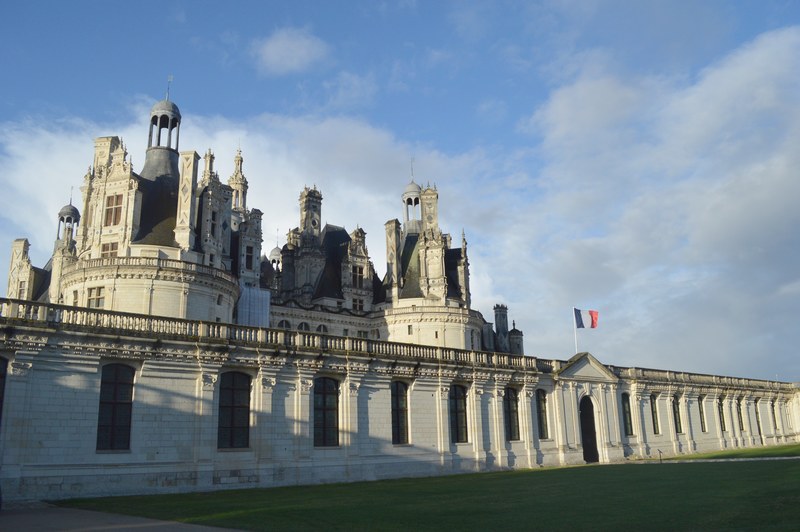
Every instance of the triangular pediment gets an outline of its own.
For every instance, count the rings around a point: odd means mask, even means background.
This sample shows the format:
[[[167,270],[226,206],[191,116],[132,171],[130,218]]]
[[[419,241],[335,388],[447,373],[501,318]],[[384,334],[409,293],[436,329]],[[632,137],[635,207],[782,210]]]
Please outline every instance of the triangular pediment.
[[[563,379],[570,379],[590,381],[615,382],[619,379],[594,357],[588,352],[578,353],[567,362],[558,373],[559,377]]]

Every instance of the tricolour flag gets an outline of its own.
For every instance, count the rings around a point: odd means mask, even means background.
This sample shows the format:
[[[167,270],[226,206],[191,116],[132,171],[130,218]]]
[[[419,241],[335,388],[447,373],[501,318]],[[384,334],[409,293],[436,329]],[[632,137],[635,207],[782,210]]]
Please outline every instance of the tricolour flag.
[[[592,310],[585,311],[575,308],[574,307],[575,324],[576,328],[597,328],[598,324],[598,311]]]

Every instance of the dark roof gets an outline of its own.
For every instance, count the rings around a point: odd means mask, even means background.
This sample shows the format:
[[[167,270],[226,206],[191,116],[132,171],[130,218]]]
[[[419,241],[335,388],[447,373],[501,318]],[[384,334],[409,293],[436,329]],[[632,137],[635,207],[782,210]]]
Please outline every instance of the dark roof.
[[[351,239],[344,228],[327,223],[320,235],[321,246],[326,258],[325,265],[313,296],[314,299],[326,297],[343,299],[341,272],[342,263]]]
[[[404,279],[404,283],[399,295],[400,298],[412,298],[423,297],[419,282],[420,276],[418,254],[418,245],[419,235],[415,233],[406,234],[401,255],[401,269],[400,274]]]
[[[142,193],[141,214],[138,232],[134,239],[133,244],[142,244],[172,247],[178,247],[175,238],[174,230],[176,225],[178,194],[178,180],[171,176],[163,175],[152,181],[145,179],[139,180],[139,187]]]
[[[454,249],[445,249],[445,273],[447,280],[447,297],[456,297],[460,298],[462,296],[458,273],[458,266],[462,257],[462,251],[459,247]]]

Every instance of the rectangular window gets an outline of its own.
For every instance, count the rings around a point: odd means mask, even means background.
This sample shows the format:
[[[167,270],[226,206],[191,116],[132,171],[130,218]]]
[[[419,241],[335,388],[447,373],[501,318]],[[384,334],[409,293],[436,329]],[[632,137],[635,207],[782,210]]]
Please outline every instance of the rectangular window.
[[[464,443],[468,442],[467,422],[467,402],[466,387],[459,385],[452,385],[449,392],[449,409],[450,417],[451,439],[451,443]]]
[[[520,440],[519,427],[518,404],[518,392],[515,388],[507,387],[503,397],[504,417],[507,441],[516,441]]]
[[[118,254],[118,245],[117,241],[112,243],[106,243],[102,244],[101,249],[101,258],[112,257],[116,257]]]
[[[327,377],[314,378],[314,416],[313,423],[314,447],[335,447],[339,446],[338,433],[338,405],[339,383],[335,379]]]
[[[93,287],[88,289],[87,298],[87,307],[89,308],[104,309],[104,287]]]
[[[400,381],[392,381],[391,386],[392,429],[392,444],[405,444],[409,443],[408,432],[408,385]]]
[[[536,399],[537,417],[539,436],[540,439],[549,439],[549,433],[547,419],[547,395],[545,390],[539,389],[536,393]]]
[[[131,429],[133,384],[135,371],[131,367],[120,364],[109,364],[102,367],[98,420],[96,450],[129,450]]]
[[[744,427],[741,401],[742,403],[742,399],[741,397],[736,399],[736,406],[738,422],[739,429],[742,433],[744,431]]]
[[[706,422],[705,417],[704,406],[705,396],[698,396],[698,405],[700,418],[701,430],[703,433],[707,432]]]
[[[725,432],[726,430],[726,426],[724,412],[724,406],[723,402],[724,398],[720,397],[717,401],[718,414],[720,426],[720,431]]]
[[[73,302],[73,306],[78,306],[79,302],[79,292],[76,290],[74,290],[72,296]]]
[[[221,375],[220,381],[218,431],[218,448],[222,449],[249,448],[250,402],[250,395],[251,379],[249,375],[239,372],[226,372]]]
[[[653,433],[656,435],[660,434],[660,430],[659,423],[657,405],[657,397],[655,394],[651,394],[650,399],[651,413],[653,428]]]
[[[210,234],[212,238],[216,238],[217,226],[217,214],[216,210],[211,212]]]
[[[622,393],[622,409],[624,430],[626,436],[632,436],[633,434],[632,420],[630,404],[630,396],[626,393]]]
[[[361,330],[357,332],[357,337],[363,339],[368,339],[369,337],[369,332],[364,330]]]
[[[363,288],[364,282],[364,268],[361,266],[352,266],[352,284],[353,288],[359,289]]]
[[[253,246],[246,246],[245,257],[245,267],[248,271],[253,269],[253,264],[254,250]]]
[[[352,300],[352,304],[353,310],[358,311],[363,311],[364,309],[364,300],[362,299],[355,298]]]
[[[675,395],[672,399],[672,403],[673,417],[675,428],[677,434],[683,433],[680,413],[680,403],[679,396]]]
[[[18,289],[17,298],[20,299],[26,299],[27,289],[27,282],[25,281],[19,281],[18,285]]]
[[[117,225],[121,222],[122,199],[123,198],[122,194],[118,194],[114,195],[106,196],[105,216],[104,221],[104,226],[110,226]]]
[[[413,325],[409,324],[407,327],[408,335],[412,335],[413,333]]]

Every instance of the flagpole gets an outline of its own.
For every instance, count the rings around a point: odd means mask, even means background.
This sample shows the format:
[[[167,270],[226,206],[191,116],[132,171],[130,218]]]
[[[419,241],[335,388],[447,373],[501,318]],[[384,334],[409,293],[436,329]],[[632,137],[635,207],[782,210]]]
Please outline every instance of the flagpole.
[[[573,328],[575,344],[575,354],[579,353],[578,352],[577,331],[577,327],[576,316],[575,312],[576,308],[574,306],[573,308],[572,316],[573,318]]]

